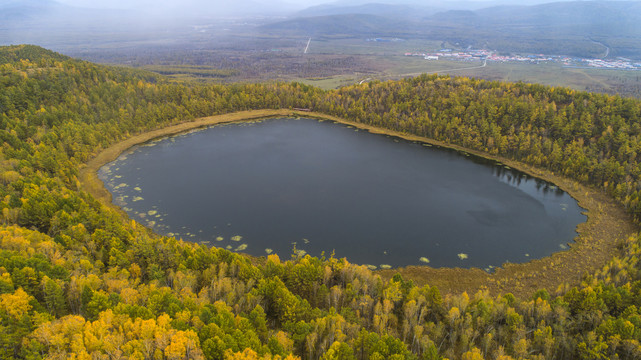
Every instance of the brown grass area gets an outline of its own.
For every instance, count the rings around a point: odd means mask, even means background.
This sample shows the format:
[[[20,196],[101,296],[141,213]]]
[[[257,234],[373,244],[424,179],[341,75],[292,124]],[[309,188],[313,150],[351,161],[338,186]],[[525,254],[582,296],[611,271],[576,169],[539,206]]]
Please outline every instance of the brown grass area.
[[[506,264],[491,274],[480,269],[444,268],[432,268],[428,266],[409,266],[404,268],[376,271],[385,281],[397,273],[419,285],[427,284],[438,287],[443,293],[474,293],[481,289],[487,289],[493,294],[512,293],[522,298],[530,296],[534,291],[544,288],[553,293],[565,284],[578,284],[585,274],[592,273],[599,269],[611,258],[620,254],[619,245],[638,230],[624,209],[601,191],[581,185],[574,181],[554,174],[549,171],[502,158],[429,139],[365,125],[318,113],[286,110],[255,110],[202,118],[137,135],[110,147],[101,152],[80,169],[80,187],[100,200],[105,205],[116,208],[111,202],[111,196],[97,176],[98,169],[105,164],[114,160],[123,152],[133,146],[157,138],[187,131],[193,129],[217,124],[284,116],[301,116],[336,121],[375,133],[395,136],[414,141],[419,141],[451,148],[498,161],[536,177],[553,183],[571,195],[587,213],[587,222],[579,225],[577,230],[579,234],[568,250],[559,252],[547,257],[520,264]]]

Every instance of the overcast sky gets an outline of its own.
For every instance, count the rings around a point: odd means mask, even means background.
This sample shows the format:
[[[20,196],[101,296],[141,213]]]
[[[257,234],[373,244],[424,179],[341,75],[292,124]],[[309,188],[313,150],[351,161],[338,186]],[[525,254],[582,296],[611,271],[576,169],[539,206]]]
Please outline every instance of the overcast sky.
[[[80,7],[99,8],[140,8],[149,6],[154,7],[171,7],[183,5],[187,2],[192,3],[199,1],[172,0],[56,0],[59,2]],[[299,1],[283,0],[251,0],[251,2],[259,3],[265,5],[280,3],[296,7],[304,7],[321,4],[321,3],[332,2],[325,0],[303,0]],[[213,0],[209,1],[200,1],[209,5],[209,7],[222,6],[226,6],[235,1],[225,0]]]
[[[573,1],[571,0],[54,0],[59,2],[75,6],[88,8],[137,9],[167,9],[190,8],[196,6],[211,9],[221,8],[226,9],[232,8],[241,12],[245,9],[249,10],[256,6],[260,8],[287,9],[298,10],[312,6],[322,4],[353,5],[371,3],[404,4],[409,4],[436,7],[447,7],[456,3],[456,8],[464,8],[466,2],[473,8],[477,8],[482,3],[487,3],[488,6],[500,4],[529,5],[540,3],[564,1]]]
[[[492,0],[428,0],[426,1],[416,0],[319,0],[222,0],[56,0],[59,2],[80,7],[103,8],[126,8],[159,7],[174,7],[189,3],[198,3],[212,7],[218,6],[227,7],[232,3],[256,3],[267,6],[270,5],[282,5],[290,7],[301,8],[327,3],[338,4],[345,4],[350,5],[368,3],[394,3],[405,4],[409,3],[416,4],[428,3],[467,2],[492,2]],[[515,4],[523,3],[525,1],[513,0],[502,1],[506,2],[510,1]],[[544,2],[563,1],[563,0],[540,0],[536,2]]]
[[[422,7],[429,7],[447,9],[475,9],[503,4],[524,5],[533,5],[539,3],[561,1],[565,0],[54,0],[62,3],[79,7],[92,8],[125,9],[134,9],[148,14],[165,15],[192,14],[208,15],[212,14],[240,16],[244,14],[251,15],[287,15],[314,5],[326,4],[351,6],[369,3],[404,4]]]

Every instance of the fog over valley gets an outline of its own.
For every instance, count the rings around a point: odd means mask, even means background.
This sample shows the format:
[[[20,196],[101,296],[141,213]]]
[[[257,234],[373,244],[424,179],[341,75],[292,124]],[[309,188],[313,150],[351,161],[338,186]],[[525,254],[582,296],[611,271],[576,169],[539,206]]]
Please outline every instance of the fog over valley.
[[[333,88],[374,78],[384,80],[437,72],[513,81],[539,82],[550,85],[567,85],[578,89],[638,96],[641,92],[641,83],[629,73],[600,73],[577,77],[568,73],[568,68],[635,69],[641,58],[641,1],[482,1],[350,0],[333,2],[280,0],[276,1],[244,0],[234,2],[194,0],[157,2],[146,0],[108,2],[79,0],[0,0],[0,45],[34,44],[89,61],[142,68],[178,79],[206,82],[261,81],[271,80],[301,81],[325,88]],[[555,64],[555,72],[538,65]],[[506,62],[509,66],[491,66]]]

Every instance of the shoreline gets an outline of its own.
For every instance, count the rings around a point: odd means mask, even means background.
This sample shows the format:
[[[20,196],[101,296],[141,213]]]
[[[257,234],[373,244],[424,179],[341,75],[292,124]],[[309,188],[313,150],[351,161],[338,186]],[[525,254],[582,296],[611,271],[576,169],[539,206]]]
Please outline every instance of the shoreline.
[[[398,272],[407,280],[412,280],[419,286],[427,284],[437,287],[443,293],[474,293],[480,290],[487,290],[492,294],[512,293],[523,298],[544,287],[552,294],[563,289],[564,285],[579,283],[585,273],[593,273],[605,265],[607,261],[620,254],[619,246],[638,230],[631,218],[620,205],[601,191],[584,186],[575,181],[556,175],[550,171],[456,145],[354,122],[319,113],[282,109],[246,111],[200,118],[135,135],[102,150],[79,169],[79,188],[88,192],[106,206],[115,209],[129,219],[128,215],[119,207],[113,204],[111,195],[97,175],[97,171],[104,165],[114,160],[124,152],[134,146],[159,138],[213,125],[257,120],[278,117],[304,117],[338,122],[377,134],[382,134],[439,146],[497,161],[531,176],[553,183],[574,198],[587,215],[587,220],[577,226],[577,235],[568,250],[559,251],[547,257],[518,264],[504,264],[492,274],[478,268],[433,268],[424,265],[373,271],[387,281]]]

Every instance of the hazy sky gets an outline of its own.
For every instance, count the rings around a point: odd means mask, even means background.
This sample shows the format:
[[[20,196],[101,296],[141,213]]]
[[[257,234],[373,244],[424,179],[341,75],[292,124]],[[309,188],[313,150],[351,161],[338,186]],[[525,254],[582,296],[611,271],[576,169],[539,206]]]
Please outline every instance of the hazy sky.
[[[56,0],[59,2],[80,7],[95,8],[133,8],[156,7],[173,7],[182,5],[186,3],[193,3],[199,1],[169,0]],[[262,5],[268,5],[278,3],[298,8],[302,8],[323,3],[332,2],[324,0],[304,0],[296,1],[284,0],[280,1],[268,0],[251,0],[251,2],[258,3]],[[212,0],[210,1],[200,1],[211,7],[221,6],[226,7],[230,4],[230,0]]]
[[[233,4],[239,4],[243,6],[247,3],[254,3],[264,6],[286,7],[302,9],[307,7],[326,3],[351,5],[355,4],[374,3],[383,3],[414,4],[431,3],[432,5],[440,3],[465,2],[492,2],[492,0],[429,0],[425,1],[417,0],[318,0],[236,0],[232,1],[228,0],[56,0],[59,2],[80,7],[97,8],[117,8],[121,9],[132,8],[172,8],[197,3],[201,4],[211,9],[218,6],[226,8]],[[523,1],[513,0],[516,5]],[[547,0],[550,2],[564,0]],[[536,2],[541,2],[545,0],[540,0]]]
[[[152,17],[158,16],[165,17],[174,17],[182,15],[190,16],[197,15],[241,16],[245,15],[256,16],[285,16],[315,5],[328,4],[342,6],[351,6],[372,3],[400,4],[443,9],[465,9],[469,10],[492,6],[509,4],[518,5],[532,5],[546,2],[565,1],[563,0],[53,0],[66,4],[84,8],[117,9],[134,10]]]
[[[487,5],[506,4],[521,5],[543,3],[548,2],[567,1],[569,0],[55,0],[59,2],[80,7],[92,8],[137,9],[154,11],[164,9],[197,8],[202,7],[203,10],[220,9],[233,9],[237,12],[249,11],[258,9],[283,10],[300,10],[311,6],[323,4],[342,5],[357,5],[369,3],[404,4],[409,4],[421,6],[444,7],[455,4],[454,8],[476,8],[482,3],[487,3]]]

